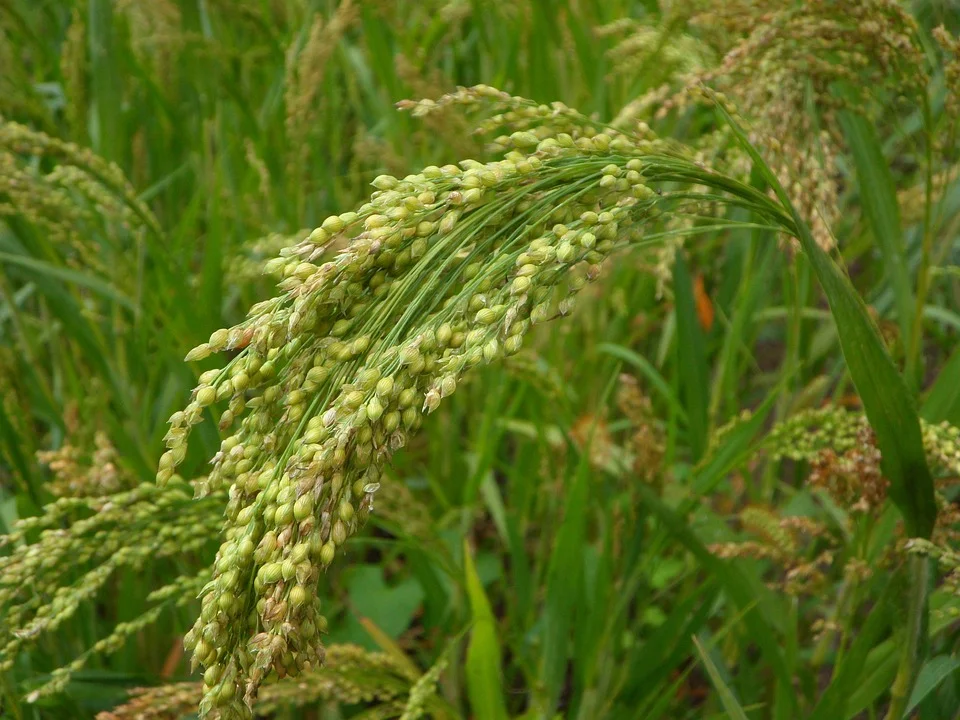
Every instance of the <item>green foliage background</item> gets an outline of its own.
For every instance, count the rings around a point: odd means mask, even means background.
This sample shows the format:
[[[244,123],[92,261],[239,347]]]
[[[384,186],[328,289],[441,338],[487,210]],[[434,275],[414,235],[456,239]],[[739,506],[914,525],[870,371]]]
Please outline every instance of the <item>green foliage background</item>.
[[[539,326],[521,353],[479,371],[434,413],[393,463],[370,520],[321,582],[330,651],[328,668],[265,689],[257,711],[277,717],[676,718],[817,718],[960,717],[956,481],[960,471],[960,241],[960,194],[955,121],[957,71],[930,32],[941,24],[955,37],[960,17],[948,2],[911,5],[924,78],[921,96],[900,99],[902,68],[881,68],[888,85],[868,86],[872,115],[819,101],[854,92],[837,77],[822,88],[798,69],[818,36],[798,36],[782,63],[809,84],[803,118],[812,131],[834,122],[844,135],[829,170],[798,179],[833,192],[832,262],[802,230],[812,217],[796,211],[803,253],[744,209],[723,210],[730,227],[666,226],[667,246],[617,254],[569,318]],[[648,2],[310,2],[305,0],[7,1],[0,7],[0,523],[10,556],[40,538],[38,527],[18,525],[58,497],[96,497],[153,483],[168,421],[215,359],[185,365],[186,353],[275,291],[263,264],[334,214],[364,203],[375,176],[496,155],[460,107],[419,119],[394,105],[483,82],[544,104],[559,100],[600,122],[613,122],[633,100],[668,83],[677,92],[682,73],[714,69],[738,36],[716,2],[694,4],[709,16],[698,25],[671,4]],[[0,679],[3,718],[91,717],[124,704],[132,687],[165,686],[122,717],[178,717],[194,712],[200,694],[180,647],[199,607],[192,584],[159,607],[149,593],[211,564],[222,503],[172,499],[168,517],[133,504],[103,544],[112,554],[167,525],[173,530],[159,550],[115,572],[60,623],[17,645]],[[660,135],[696,146],[699,161],[733,171],[746,155],[722,115],[709,103],[636,114]],[[119,624],[134,623],[74,673],[59,693],[29,696]],[[180,474],[198,476],[221,445],[215,422],[199,426]],[[80,586],[84,556],[69,545],[57,568],[61,587]],[[882,467],[860,406],[873,422],[896,507],[873,495]],[[762,114],[735,87],[723,89],[742,112],[735,122],[764,130]],[[924,458],[936,483],[941,522],[928,543],[932,510],[923,488]],[[777,185],[760,160],[741,174],[757,188]],[[21,625],[11,603],[0,608],[4,645]],[[757,145],[786,187],[781,207],[798,200],[767,145]],[[745,1],[728,6],[760,24],[770,7]],[[847,275],[882,331],[882,345],[848,287]],[[55,598],[55,588],[37,582],[37,605]],[[810,3],[840,14],[849,3]],[[46,527],[68,527],[70,508]],[[866,3],[881,19],[888,2]]]

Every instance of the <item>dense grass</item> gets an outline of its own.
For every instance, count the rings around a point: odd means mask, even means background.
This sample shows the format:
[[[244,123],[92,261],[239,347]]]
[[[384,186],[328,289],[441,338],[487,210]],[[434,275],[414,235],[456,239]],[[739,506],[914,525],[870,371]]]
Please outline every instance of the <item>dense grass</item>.
[[[432,716],[490,718],[960,718],[956,481],[960,471],[960,240],[953,71],[929,31],[941,23],[956,33],[958,12],[933,2],[914,7],[925,85],[912,96],[893,68],[865,96],[836,78],[823,89],[811,73],[804,109],[810,127],[838,127],[840,149],[824,177],[786,178],[763,139],[738,137],[741,126],[768,130],[748,97],[735,120],[712,102],[639,115],[660,134],[698,147],[698,161],[738,175],[740,184],[697,191],[701,214],[649,227],[648,238],[665,240],[615,254],[569,316],[535,327],[521,353],[469,375],[393,459],[365,530],[349,540],[321,582],[330,666],[307,676],[308,691],[280,683],[262,708],[278,717],[395,717],[418,703]],[[420,119],[394,108],[398,102],[483,82],[540,102],[564,101],[598,123],[611,122],[633,98],[679,78],[669,50],[701,47],[707,68],[730,46],[737,31],[663,15],[654,2],[354,2],[41,2],[13,0],[0,7],[0,266],[0,533],[16,533],[16,520],[36,516],[57,497],[113,493],[153,482],[168,422],[216,359],[184,364],[186,353],[276,291],[262,264],[333,214],[365,203],[374,177],[497,154],[470,132],[479,122],[459,107]],[[199,610],[196,586],[160,605],[147,594],[212,563],[224,498],[201,500],[174,499],[169,519],[130,511],[111,536],[137,548],[164,523],[180,532],[166,547],[118,571],[60,625],[23,642],[0,677],[0,717],[87,717],[123,704],[130,688],[197,680],[181,643]],[[792,182],[811,180],[834,190],[833,250],[822,252]],[[154,606],[162,609],[74,673],[61,692],[26,698],[93,644]],[[215,422],[198,425],[180,474],[188,480],[203,473],[221,444]],[[79,586],[87,569],[76,552],[63,557],[54,587],[38,572],[36,603],[48,603],[55,587]],[[665,30],[633,52],[601,27],[624,17]],[[677,204],[691,186],[721,181],[690,174],[660,183]],[[4,646],[25,622],[0,607]],[[10,554],[40,540],[38,529],[14,534]],[[200,690],[189,686],[183,713],[194,712]],[[857,101],[834,109],[816,93]],[[93,183],[53,171],[74,167]],[[48,526],[68,527],[68,511]]]

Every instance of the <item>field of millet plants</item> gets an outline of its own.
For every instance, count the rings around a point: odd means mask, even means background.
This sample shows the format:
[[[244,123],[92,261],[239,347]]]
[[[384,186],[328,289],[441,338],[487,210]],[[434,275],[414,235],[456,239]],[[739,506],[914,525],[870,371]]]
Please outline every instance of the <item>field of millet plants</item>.
[[[960,5],[943,0],[0,0],[0,719],[529,720],[959,720],[960,692]]]

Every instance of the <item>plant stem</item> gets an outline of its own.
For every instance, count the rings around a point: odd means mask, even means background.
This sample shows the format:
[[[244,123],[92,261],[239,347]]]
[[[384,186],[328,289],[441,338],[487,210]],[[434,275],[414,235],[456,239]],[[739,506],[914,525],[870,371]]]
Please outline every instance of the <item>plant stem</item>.
[[[828,653],[837,635],[837,629],[825,629],[815,647],[811,659],[811,663],[814,668],[819,668],[826,661]],[[834,624],[839,624],[841,616],[846,612],[846,607],[849,597],[852,593],[852,581],[843,583],[831,619]]]
[[[891,689],[891,702],[884,720],[902,720],[919,668],[925,644],[924,636],[927,631],[928,591],[930,575],[930,562],[928,558],[912,554],[908,562],[908,607],[906,631],[898,671]]]
[[[906,380],[912,389],[918,387],[922,370],[922,339],[923,311],[930,288],[930,271],[933,246],[932,211],[933,181],[933,146],[932,115],[928,97],[924,96],[923,109],[924,123],[926,131],[925,184],[925,195],[922,245],[920,263],[918,269],[915,315],[907,348],[906,367]]]

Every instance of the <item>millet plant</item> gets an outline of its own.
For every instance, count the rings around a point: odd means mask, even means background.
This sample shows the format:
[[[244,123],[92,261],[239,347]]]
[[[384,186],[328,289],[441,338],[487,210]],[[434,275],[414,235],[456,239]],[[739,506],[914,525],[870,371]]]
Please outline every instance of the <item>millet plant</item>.
[[[19,7],[16,38],[66,27],[59,61],[24,67],[8,106],[0,105],[0,261],[12,269],[3,282],[3,476],[15,477],[18,501],[0,543],[0,670],[5,694],[27,709],[69,693],[99,655],[119,653],[166,622],[190,668],[180,681],[140,688],[101,718],[184,716],[233,720],[310,705],[364,706],[363,717],[665,717],[677,705],[697,708],[678,693],[696,666],[730,718],[903,717],[923,705],[935,719],[958,696],[956,646],[960,356],[953,329],[930,341],[924,322],[957,317],[931,303],[941,278],[955,298],[957,42],[945,25],[931,31],[894,0],[666,4],[635,22],[569,4],[549,18],[536,3],[516,7],[510,47],[526,46],[526,64],[497,53],[495,12],[446,2],[433,19],[414,14],[420,53],[403,51],[384,64],[380,44],[385,27],[402,22],[380,3],[342,2],[325,13],[310,4],[245,2],[235,17],[218,4],[162,2],[153,7],[95,1],[34,15]],[[602,343],[619,365],[597,406],[605,407],[615,384],[622,419],[613,429],[599,414],[555,437],[508,419],[539,442],[534,465],[574,452],[575,482],[559,494],[564,519],[542,574],[544,631],[531,589],[495,603],[463,532],[453,549],[404,480],[403,449],[463,430],[430,418],[499,372],[532,377],[562,397],[530,346],[541,347],[641,276],[654,279],[664,349],[676,345],[675,376],[623,344]],[[337,570],[364,526],[409,533],[417,549],[456,567],[467,618],[413,661],[396,638],[367,622],[378,650],[328,640]],[[750,237],[752,250],[742,260],[754,280],[781,265],[793,297],[785,301],[782,376],[734,413],[724,412],[759,299],[749,285],[721,308],[716,392],[708,399],[707,338],[715,320],[703,276],[691,277],[690,261]],[[524,67],[532,74],[544,60],[529,33],[552,32],[591,68],[591,42],[610,46],[601,78],[591,78],[578,100],[591,103],[593,83],[610,84],[590,112],[465,81],[479,72]],[[114,582],[156,571],[137,612],[116,608],[117,622],[47,673],[30,668],[44,641],[83,626],[83,615]],[[897,318],[880,324],[846,271],[849,243],[837,232],[846,208],[862,207],[863,221],[845,229],[864,247],[878,247],[881,292],[871,301]],[[519,538],[492,469],[479,493],[519,578],[535,543]],[[137,69],[128,96],[166,109],[122,144],[120,80],[104,62],[105,47]],[[701,500],[735,475],[744,486],[757,481],[762,502],[743,490],[723,515],[737,531],[695,529]],[[174,102],[196,109],[197,155],[168,167]],[[684,570],[662,582],[663,601],[639,609],[645,562],[681,557]],[[756,650],[763,692],[756,706],[737,697],[736,668],[726,666]],[[587,515],[588,477],[630,488],[600,519]],[[29,76],[54,71],[71,92],[53,113],[36,97]],[[384,88],[403,87],[434,98],[380,104],[360,58],[367,52]],[[205,328],[254,297],[246,318],[217,330],[187,353],[185,366],[174,353],[194,340],[201,314]],[[501,611],[527,599],[511,651],[501,655]],[[260,114],[205,98],[266,87]],[[477,154],[455,164],[423,164],[434,137],[456,153]],[[279,63],[272,74],[237,52],[252,37]],[[588,546],[587,517],[599,527],[600,552],[580,569],[572,558]],[[831,351],[818,351],[804,314],[831,326]],[[622,676],[596,660],[605,648],[632,658]],[[490,43],[477,69],[462,61],[460,44]],[[184,78],[184,56],[215,68],[211,78]],[[899,209],[919,202],[907,248]],[[432,75],[421,61],[434,48],[446,71]],[[837,591],[837,602],[808,614],[819,594]],[[530,698],[510,698],[506,683],[530,685]],[[801,387],[807,363],[830,369]],[[267,298],[252,267],[276,283]],[[167,656],[165,678],[179,665],[179,648]],[[29,451],[55,476],[43,483]],[[262,240],[226,242],[252,228]],[[66,386],[82,401],[59,407]],[[899,202],[893,174],[910,182]]]

